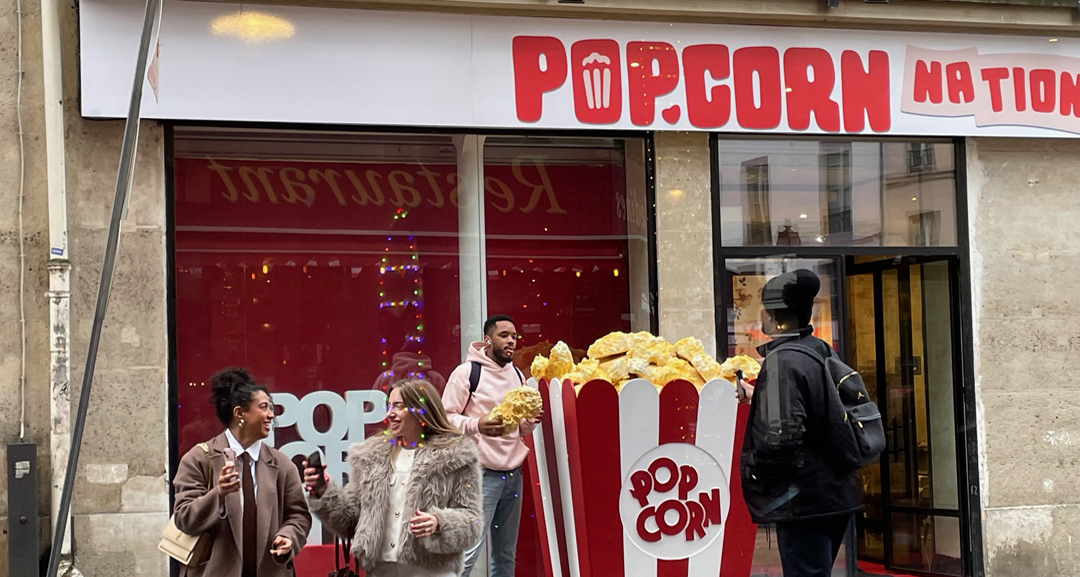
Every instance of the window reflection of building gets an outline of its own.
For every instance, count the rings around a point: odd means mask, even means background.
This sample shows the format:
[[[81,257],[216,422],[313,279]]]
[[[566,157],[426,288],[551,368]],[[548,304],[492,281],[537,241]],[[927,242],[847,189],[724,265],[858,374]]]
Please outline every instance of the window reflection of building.
[[[785,141],[738,139],[719,141],[720,232],[725,246],[956,246],[955,144],[945,141],[876,141],[830,139]],[[801,242],[790,242],[796,232]],[[737,172],[738,178],[724,178]]]
[[[922,142],[914,142],[908,144],[908,172],[933,171],[935,163],[935,149],[933,144]]]
[[[747,244],[756,246],[773,244],[772,237],[770,207],[770,187],[768,157],[761,157],[743,163],[741,172],[742,180],[742,187],[745,192],[745,210],[746,238]]]
[[[909,240],[908,244],[914,246],[936,246],[940,244],[941,215],[941,211],[924,211],[909,216]]]
[[[952,193],[955,189],[954,149],[952,143],[920,142],[882,144],[886,164],[883,176],[884,235],[883,244],[889,246],[948,246],[956,244],[955,203]]]
[[[820,161],[819,177],[821,181],[820,199],[821,197],[822,235],[826,244],[849,244],[853,238],[852,213],[851,153],[850,144],[830,144],[822,144],[822,152],[819,157]]]

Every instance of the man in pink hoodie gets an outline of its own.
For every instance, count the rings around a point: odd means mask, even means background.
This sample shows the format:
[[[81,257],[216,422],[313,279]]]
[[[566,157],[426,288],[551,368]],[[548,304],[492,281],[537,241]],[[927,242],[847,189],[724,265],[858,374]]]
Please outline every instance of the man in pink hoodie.
[[[522,476],[520,467],[530,452],[521,439],[534,431],[541,418],[523,420],[516,431],[506,435],[503,423],[487,419],[487,415],[501,402],[507,392],[525,384],[525,376],[511,363],[519,337],[513,319],[506,315],[496,315],[484,322],[484,341],[471,343],[466,362],[451,372],[442,395],[443,404],[452,423],[478,443],[483,468],[483,505],[486,525],[485,536],[491,543],[490,577],[514,577],[515,557],[521,509]],[[466,555],[462,577],[469,577],[484,542],[482,538]]]

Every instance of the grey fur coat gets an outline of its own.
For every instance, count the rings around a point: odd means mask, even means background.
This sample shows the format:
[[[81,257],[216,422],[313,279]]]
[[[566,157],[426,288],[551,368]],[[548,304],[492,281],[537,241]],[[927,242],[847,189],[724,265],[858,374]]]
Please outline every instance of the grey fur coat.
[[[460,573],[463,567],[463,552],[481,540],[483,525],[481,472],[478,450],[474,442],[460,435],[435,435],[428,438],[423,446],[417,449],[405,495],[406,510],[411,512],[418,510],[432,514],[438,519],[438,528],[434,535],[418,539],[407,531],[397,562],[433,570]],[[347,452],[351,469],[350,482],[343,488],[331,482],[320,499],[309,496],[310,511],[334,534],[352,539],[352,554],[366,571],[370,571],[381,561],[384,525],[390,498],[390,482],[393,469],[389,437],[378,435],[352,445]]]

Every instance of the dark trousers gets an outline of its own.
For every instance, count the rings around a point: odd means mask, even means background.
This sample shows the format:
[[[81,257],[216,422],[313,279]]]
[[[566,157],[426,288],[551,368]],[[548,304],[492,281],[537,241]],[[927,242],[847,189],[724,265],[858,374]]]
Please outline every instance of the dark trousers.
[[[844,515],[811,520],[780,523],[776,523],[778,545],[784,577],[829,577],[832,573],[832,567],[844,539],[850,516]]]

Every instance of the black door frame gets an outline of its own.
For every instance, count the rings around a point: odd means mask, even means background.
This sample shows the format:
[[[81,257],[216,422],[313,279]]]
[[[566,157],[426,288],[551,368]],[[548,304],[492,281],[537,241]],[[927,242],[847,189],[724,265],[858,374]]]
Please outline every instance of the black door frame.
[[[910,293],[910,266],[944,262],[948,265],[950,287],[950,316],[955,319],[959,316],[959,311],[955,310],[956,293],[959,292],[958,257],[933,256],[929,257],[907,256],[855,265],[850,257],[846,258],[847,268],[845,279],[852,275],[872,274],[874,286],[875,319],[884,319],[883,276],[886,271],[896,271],[898,284],[901,288],[899,298],[904,294],[903,286],[907,285]],[[963,526],[963,512],[959,507],[955,510],[892,504],[890,491],[891,471],[885,460],[896,457],[886,452],[879,463],[882,488],[881,503],[883,520],[884,554],[883,565],[887,568],[918,575],[937,575],[895,565],[893,546],[893,525],[889,522],[893,514],[920,514],[941,517],[957,518]],[[877,375],[881,376],[886,374],[884,322],[875,322]],[[910,349],[913,337],[910,319],[905,324],[902,312],[906,305],[898,301],[901,313],[900,330],[901,359],[912,357]],[[888,437],[890,418],[886,387],[878,386],[876,400],[880,408]],[[953,383],[959,383],[960,376],[957,372],[960,336],[959,331],[954,331],[950,339],[953,355]],[[901,381],[906,384],[913,381],[912,366],[901,364]],[[965,456],[958,449],[956,456],[958,473],[964,466]],[[959,429],[962,424],[954,410],[954,428]],[[905,427],[904,434],[909,437],[914,434],[915,428]],[[912,455],[905,452],[904,459],[912,459]],[[906,446],[915,446],[911,438]],[[958,395],[954,394],[954,406]],[[910,314],[910,302],[907,306]]]
[[[732,301],[732,288],[727,278],[726,260],[777,257],[805,259],[834,259],[837,264],[837,279],[846,278],[848,257],[860,256],[941,257],[955,259],[955,266],[950,267],[950,280],[954,287],[952,307],[958,327],[953,337],[954,355],[954,402],[958,467],[957,474],[963,575],[974,577],[984,577],[983,536],[978,454],[977,413],[974,384],[973,311],[970,264],[969,216],[967,196],[966,143],[965,138],[917,138],[921,142],[951,142],[954,149],[955,193],[957,246],[912,247],[848,246],[766,246],[724,247],[721,240],[720,140],[824,140],[876,142],[910,142],[916,138],[861,138],[856,137],[743,135],[712,133],[710,140],[711,194],[714,276],[714,311],[718,355],[725,355],[729,349],[728,306]],[[846,343],[845,323],[838,323],[840,344]],[[838,314],[846,316],[845,298],[838,298]],[[853,564],[849,562],[849,575],[854,575]]]

